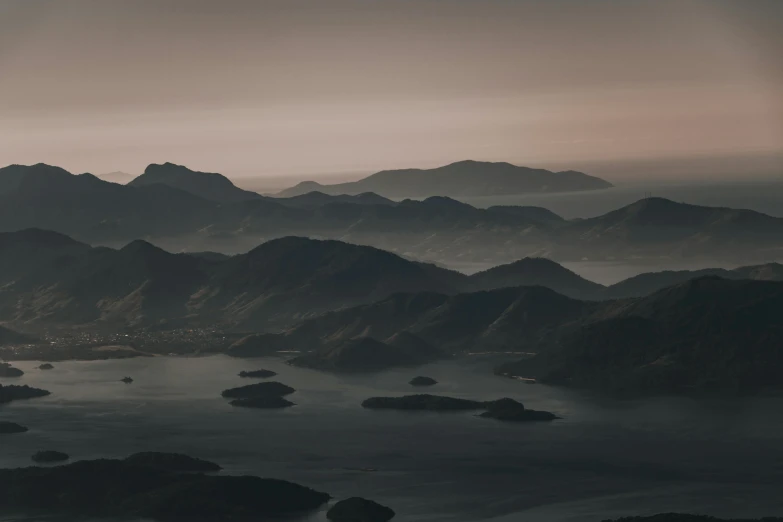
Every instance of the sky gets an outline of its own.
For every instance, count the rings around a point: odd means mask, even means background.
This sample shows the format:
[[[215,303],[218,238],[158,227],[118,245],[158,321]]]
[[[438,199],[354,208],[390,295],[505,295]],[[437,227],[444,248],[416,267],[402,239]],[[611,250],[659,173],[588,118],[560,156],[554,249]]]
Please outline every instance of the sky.
[[[429,167],[470,159],[589,171],[596,164],[686,160],[783,154],[783,0],[220,0],[0,0],[0,164],[50,162],[74,172],[142,172],[147,164],[169,161],[238,178],[254,176],[291,180],[330,178],[391,168]],[[614,180],[642,176],[644,171],[614,169]],[[693,176],[710,178],[710,169],[700,169]]]

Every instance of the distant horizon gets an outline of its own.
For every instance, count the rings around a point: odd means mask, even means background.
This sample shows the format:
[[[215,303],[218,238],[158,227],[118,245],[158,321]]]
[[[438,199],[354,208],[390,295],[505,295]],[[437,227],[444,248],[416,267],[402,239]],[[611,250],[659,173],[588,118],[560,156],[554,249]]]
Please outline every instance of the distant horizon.
[[[690,157],[741,155],[757,150],[783,155],[783,69],[781,65],[783,2],[776,0],[667,0],[639,2],[564,0],[555,4],[525,1],[403,0],[398,2],[330,1],[231,0],[220,2],[161,0],[156,2],[8,0],[0,4],[0,114],[0,164],[49,162],[75,172],[139,172],[149,163],[174,162],[200,171],[219,172],[231,177],[325,178],[409,167],[427,168],[469,158],[556,169],[589,170],[591,165]],[[612,171],[612,181],[668,174],[665,169],[654,173]],[[701,171],[692,175],[706,181],[727,175]]]

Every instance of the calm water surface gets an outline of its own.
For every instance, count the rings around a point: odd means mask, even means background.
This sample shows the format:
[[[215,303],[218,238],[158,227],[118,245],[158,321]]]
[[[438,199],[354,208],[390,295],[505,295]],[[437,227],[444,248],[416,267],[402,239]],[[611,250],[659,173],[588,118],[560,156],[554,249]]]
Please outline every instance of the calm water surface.
[[[145,450],[181,452],[218,462],[231,474],[250,474],[287,479],[328,492],[338,499],[359,494],[394,507],[400,521],[598,521],[608,517],[676,510],[727,516],[783,515],[783,444],[783,400],[775,398],[737,400],[665,398],[637,401],[617,401],[493,376],[489,370],[497,360],[460,360],[412,370],[397,370],[370,376],[339,376],[289,367],[279,359],[241,360],[218,356],[201,358],[156,358],[92,362],[63,362],[47,373],[34,369],[38,362],[15,363],[27,373],[21,378],[2,381],[48,388],[51,397],[13,403],[0,408],[0,418],[30,426],[30,433],[2,438],[0,468],[30,465],[29,455],[43,448],[68,452],[74,459],[118,457]],[[480,399],[514,397],[532,408],[554,411],[565,418],[552,423],[505,424],[461,413],[453,414],[368,411],[358,405],[368,396],[412,393],[407,381],[418,374],[432,376],[440,382],[431,392]],[[222,389],[256,381],[237,378],[238,371],[261,368],[279,371],[277,379],[298,389],[290,398],[298,405],[283,411],[233,409],[219,396]],[[305,519],[309,521],[326,521],[322,511]],[[127,374],[136,380],[128,386],[118,381]],[[377,468],[377,472],[361,472],[356,468]],[[25,516],[2,520],[36,520]]]

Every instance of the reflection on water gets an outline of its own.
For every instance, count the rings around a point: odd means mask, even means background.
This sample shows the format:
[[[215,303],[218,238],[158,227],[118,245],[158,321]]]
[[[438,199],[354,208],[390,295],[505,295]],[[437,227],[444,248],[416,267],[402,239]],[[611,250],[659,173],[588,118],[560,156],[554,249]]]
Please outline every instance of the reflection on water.
[[[360,494],[394,507],[401,521],[513,521],[592,521],[623,514],[684,510],[727,516],[783,515],[783,500],[777,492],[783,476],[783,407],[782,399],[706,400],[663,398],[640,401],[616,401],[492,376],[489,369],[496,361],[475,359],[447,362],[413,370],[395,370],[376,375],[339,376],[290,367],[278,359],[240,360],[216,356],[201,358],[161,358],[90,362],[64,362],[47,372],[35,370],[36,362],[18,363],[27,375],[14,381],[52,390],[52,397],[9,404],[0,409],[1,418],[30,426],[28,434],[4,437],[0,452],[0,467],[30,465],[29,456],[39,449],[58,449],[78,458],[118,457],[145,450],[182,452],[221,463],[228,473],[261,475],[289,479],[330,493],[337,498]],[[407,381],[414,375],[430,375],[440,382],[431,392],[486,400],[510,395],[534,408],[555,411],[565,419],[551,423],[512,425],[478,418],[469,413],[446,414],[368,411],[358,405],[372,395],[412,393]],[[282,411],[232,409],[219,395],[221,390],[247,382],[235,376],[240,370],[266,368],[279,372],[277,379],[297,389],[291,398],[298,406]],[[127,374],[135,379],[129,386],[118,381]],[[322,512],[307,520],[326,520]],[[36,520],[29,517],[2,520]]]

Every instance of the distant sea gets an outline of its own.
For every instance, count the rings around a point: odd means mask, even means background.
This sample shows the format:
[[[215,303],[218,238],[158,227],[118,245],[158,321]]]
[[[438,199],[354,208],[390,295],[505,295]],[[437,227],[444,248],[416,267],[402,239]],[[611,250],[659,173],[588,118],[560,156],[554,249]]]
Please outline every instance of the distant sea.
[[[372,375],[340,376],[292,367],[275,358],[244,360],[216,356],[197,358],[160,357],[109,361],[55,363],[55,370],[36,371],[37,362],[13,363],[27,372],[22,378],[2,380],[52,390],[52,396],[0,406],[0,418],[31,427],[28,433],[4,437],[0,449],[0,467],[28,466],[33,453],[44,448],[65,451],[75,459],[112,458],[148,450],[181,452],[220,463],[228,474],[251,474],[288,479],[332,494],[337,499],[358,495],[386,504],[398,512],[395,522],[595,522],[624,515],[682,511],[732,517],[783,516],[783,444],[783,398],[702,399],[669,397],[641,400],[613,400],[571,390],[526,384],[492,375],[491,368],[502,359],[470,358]],[[430,375],[440,382],[427,392],[479,399],[512,397],[532,408],[554,411],[564,419],[549,423],[509,424],[475,417],[472,413],[425,413],[364,410],[359,403],[369,396],[414,393],[407,381],[415,375]],[[240,370],[267,368],[280,372],[275,379],[298,389],[290,398],[297,406],[281,411],[235,409],[220,397],[220,390],[249,382],[236,376]],[[21,513],[0,521],[62,520]],[[300,520],[325,522],[323,510]],[[135,379],[129,386],[118,381],[126,375]]]
[[[701,183],[674,183],[620,184],[612,188],[603,190],[561,193],[495,196],[465,197],[460,200],[476,207],[483,208],[498,205],[516,205],[544,207],[567,219],[594,217],[622,207],[644,198],[648,195],[670,199],[674,201],[698,205],[737,208],[754,210],[778,217],[783,217],[783,180],[777,181]]]

